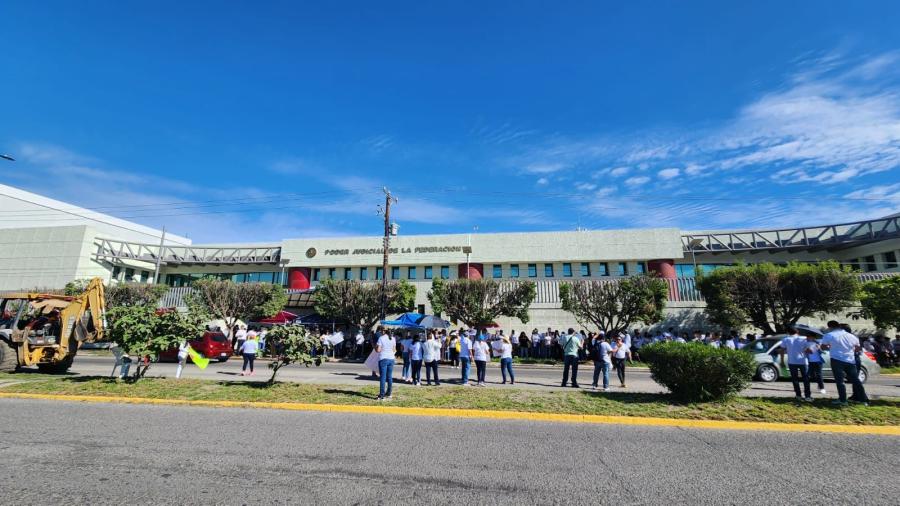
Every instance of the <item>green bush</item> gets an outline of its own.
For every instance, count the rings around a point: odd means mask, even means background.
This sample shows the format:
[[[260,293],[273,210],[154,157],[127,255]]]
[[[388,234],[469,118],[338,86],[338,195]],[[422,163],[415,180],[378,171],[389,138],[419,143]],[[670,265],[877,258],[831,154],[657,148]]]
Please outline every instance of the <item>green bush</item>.
[[[649,364],[652,377],[656,382],[666,387],[677,400],[684,402],[701,402],[724,399],[743,390],[751,383],[756,367],[755,359],[749,353],[723,348],[716,348],[698,343],[684,343],[671,342],[654,344],[640,348],[640,357]]]

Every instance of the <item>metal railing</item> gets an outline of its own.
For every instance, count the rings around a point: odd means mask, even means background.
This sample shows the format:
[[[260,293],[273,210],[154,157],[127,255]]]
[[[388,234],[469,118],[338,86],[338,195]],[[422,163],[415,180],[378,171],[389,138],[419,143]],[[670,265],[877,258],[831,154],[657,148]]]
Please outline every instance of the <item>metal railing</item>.
[[[136,243],[107,239],[98,239],[95,244],[97,248],[94,254],[95,259],[108,261],[123,260],[134,260],[155,263],[158,257],[164,265],[246,264],[279,264],[282,249],[278,246],[224,247],[205,247],[158,245]]]

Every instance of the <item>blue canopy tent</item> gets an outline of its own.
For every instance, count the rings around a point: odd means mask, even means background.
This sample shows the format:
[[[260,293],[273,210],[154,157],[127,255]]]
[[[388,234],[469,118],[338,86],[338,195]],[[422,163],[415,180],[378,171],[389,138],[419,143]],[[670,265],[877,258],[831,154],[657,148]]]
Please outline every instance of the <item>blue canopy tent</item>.
[[[381,321],[382,325],[422,330],[432,328],[448,328],[450,323],[436,317],[429,315],[424,315],[417,313],[405,313],[395,320],[385,320]]]

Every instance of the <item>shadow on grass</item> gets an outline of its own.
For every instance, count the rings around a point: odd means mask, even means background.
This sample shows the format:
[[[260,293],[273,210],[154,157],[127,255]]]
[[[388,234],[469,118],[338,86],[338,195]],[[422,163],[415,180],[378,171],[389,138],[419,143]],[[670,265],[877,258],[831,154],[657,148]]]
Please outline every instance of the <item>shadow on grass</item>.
[[[357,391],[340,389],[324,389],[322,392],[331,395],[338,395],[346,397],[351,397],[362,398],[371,400],[377,397],[366,393]]]
[[[51,376],[67,377],[76,376],[77,374],[69,371],[57,373],[50,373],[41,371],[36,368],[27,368],[21,367],[16,369],[15,374],[37,374]]]

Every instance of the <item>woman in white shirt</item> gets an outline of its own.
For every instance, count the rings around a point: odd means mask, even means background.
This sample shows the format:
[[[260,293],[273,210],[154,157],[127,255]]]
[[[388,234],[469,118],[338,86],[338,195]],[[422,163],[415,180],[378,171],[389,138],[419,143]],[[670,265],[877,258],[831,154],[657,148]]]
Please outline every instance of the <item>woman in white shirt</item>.
[[[508,371],[510,382],[511,384],[515,384],[515,378],[512,366],[512,359],[513,347],[510,341],[507,337],[503,336],[501,338],[501,343],[499,347],[500,355],[500,366],[503,379],[502,383],[507,384],[507,373]]]
[[[486,364],[490,357],[489,347],[483,334],[480,334],[474,344],[473,349],[474,360],[476,364],[477,372],[477,386],[485,386]]]
[[[429,332],[427,336],[426,341],[423,346],[423,358],[426,370],[426,377],[427,385],[431,386],[431,381],[432,371],[434,375],[435,385],[439,386],[440,384],[438,374],[438,365],[440,358],[442,345],[440,340],[435,338],[434,334]]]
[[[810,334],[807,337],[807,341],[808,345],[805,351],[808,362],[808,376],[811,381],[817,381],[820,394],[827,394],[822,375],[822,368],[823,362],[821,354],[821,350],[814,336]]]
[[[616,339],[616,346],[612,349],[613,354],[612,361],[622,388],[626,388],[625,377],[625,363],[626,359],[631,360],[631,355],[630,348],[624,342],[623,336],[620,334]]]
[[[416,336],[411,345],[409,356],[412,363],[412,381],[414,386],[420,386],[421,369],[423,362],[423,344],[420,336]]]
[[[380,391],[377,400],[382,401],[391,399],[392,386],[393,380],[392,375],[395,361],[394,359],[396,351],[396,340],[388,332],[384,332],[378,339],[375,347],[375,351],[378,355],[379,360],[378,365],[379,369]]]
[[[242,342],[240,350],[243,360],[243,364],[241,376],[250,375],[250,376],[254,375],[254,362],[258,349],[258,342],[256,339],[256,335]],[[250,370],[249,374],[245,373],[248,366]]]

